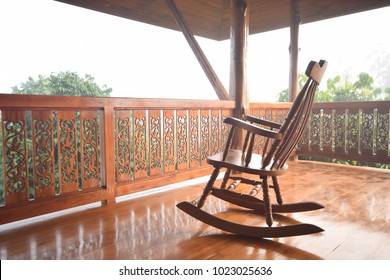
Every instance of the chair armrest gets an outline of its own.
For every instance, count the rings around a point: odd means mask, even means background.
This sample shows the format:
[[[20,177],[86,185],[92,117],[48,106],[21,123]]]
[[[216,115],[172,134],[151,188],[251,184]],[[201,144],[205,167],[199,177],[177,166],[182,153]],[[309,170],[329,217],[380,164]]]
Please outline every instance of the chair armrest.
[[[262,128],[258,126],[256,126],[247,122],[236,118],[235,118],[230,117],[226,118],[224,122],[243,129],[255,134],[263,136],[269,138],[277,139],[281,139],[283,135],[283,134],[278,132],[267,129]]]
[[[250,121],[250,122],[262,125],[268,126],[268,127],[280,129],[281,125],[282,124],[271,121],[259,118],[252,116],[246,115],[244,118],[244,120]]]

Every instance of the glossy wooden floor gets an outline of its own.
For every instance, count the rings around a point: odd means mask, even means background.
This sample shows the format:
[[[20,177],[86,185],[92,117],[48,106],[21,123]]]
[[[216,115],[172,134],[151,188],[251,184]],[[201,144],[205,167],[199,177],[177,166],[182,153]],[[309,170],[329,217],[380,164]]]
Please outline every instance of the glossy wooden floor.
[[[258,239],[241,237],[222,232],[193,219],[176,208],[175,204],[183,200],[191,200],[201,192],[202,185],[188,186],[142,197],[134,198],[112,205],[84,210],[32,223],[28,225],[11,227],[8,225],[0,226],[0,249],[1,259],[165,259],[327,259],[363,260],[376,259],[390,259],[390,172],[364,168],[353,168],[336,165],[298,161],[290,164],[288,175],[280,177],[285,202],[312,200],[325,204],[325,209],[312,212],[289,214],[287,218],[282,216],[276,216],[276,225],[292,219],[315,224],[325,229],[325,232],[307,236],[273,239]],[[264,225],[263,219],[252,212],[247,212],[211,197],[204,208],[211,212],[222,212],[221,216],[228,217],[253,225]]]

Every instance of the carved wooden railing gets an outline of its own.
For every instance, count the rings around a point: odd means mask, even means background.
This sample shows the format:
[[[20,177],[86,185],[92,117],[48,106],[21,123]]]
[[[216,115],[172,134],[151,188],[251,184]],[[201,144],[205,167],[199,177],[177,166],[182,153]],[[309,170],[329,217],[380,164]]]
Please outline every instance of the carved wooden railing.
[[[222,122],[226,117],[230,115],[235,103],[231,101],[188,101],[167,100],[166,102],[146,100],[148,104],[147,110],[144,104],[130,108],[116,108],[115,113],[116,132],[115,136],[116,144],[116,172],[117,196],[123,195],[142,190],[208,174],[210,170],[206,162],[207,156],[222,150],[228,135],[228,126]]]
[[[390,116],[389,112],[390,108],[390,101],[378,101],[374,102],[348,102],[326,103],[314,103],[309,126],[300,143],[298,151],[300,154],[314,157],[347,160],[353,160],[361,162],[390,164],[390,149],[389,134]]]
[[[319,158],[347,160],[352,160],[362,162],[373,163],[390,164],[390,101],[377,101],[373,102],[346,102],[314,103],[308,126],[298,146],[297,153],[301,155]],[[252,103],[250,113],[260,117],[280,122],[282,121],[289,107],[289,103],[280,103],[266,104]],[[258,143],[259,151],[262,143]]]
[[[210,170],[204,159],[210,154],[219,151],[226,137],[226,128],[223,124],[223,119],[230,114],[235,102],[227,101],[210,101],[145,99],[68,97],[0,94],[0,169],[0,224],[99,201],[105,203],[114,202],[116,197],[208,174]]]
[[[0,94],[0,224],[48,213],[94,202],[111,203],[117,197],[209,174],[210,169],[205,160],[207,156],[221,150],[226,139],[228,129],[223,123],[223,119],[230,115],[235,103],[231,101],[211,101],[111,98],[68,97]],[[389,147],[389,118],[390,102],[381,102],[329,103],[315,103],[308,127],[298,149],[298,154],[322,158],[348,159],[390,164]],[[251,103],[249,114],[275,121],[282,122],[291,104],[287,103]],[[261,150],[262,142],[256,141],[256,149]]]

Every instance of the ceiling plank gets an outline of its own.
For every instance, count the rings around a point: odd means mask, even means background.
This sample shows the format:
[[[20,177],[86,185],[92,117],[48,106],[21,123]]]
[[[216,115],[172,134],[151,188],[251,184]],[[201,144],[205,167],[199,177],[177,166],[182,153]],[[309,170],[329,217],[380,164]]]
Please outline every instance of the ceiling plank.
[[[117,16],[154,25],[175,30],[179,30],[164,0],[150,0],[146,1],[138,0],[54,0],[61,2]],[[216,40],[224,40],[229,39],[230,31],[230,9],[226,3],[231,2],[228,0],[181,0],[176,2],[178,7],[194,35],[208,38]],[[379,8],[390,6],[390,0],[299,0],[298,7],[302,20],[302,24]],[[249,32],[252,34],[274,30],[290,26],[290,0],[248,0],[248,4],[251,6],[250,15]]]

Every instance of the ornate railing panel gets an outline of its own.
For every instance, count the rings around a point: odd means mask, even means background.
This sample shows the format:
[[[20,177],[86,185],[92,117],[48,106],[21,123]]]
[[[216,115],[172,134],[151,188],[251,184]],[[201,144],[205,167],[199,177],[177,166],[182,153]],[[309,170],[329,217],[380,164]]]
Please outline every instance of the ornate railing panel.
[[[55,199],[60,196],[67,193],[79,193],[88,189],[101,187],[100,152],[101,148],[100,141],[100,110],[88,111],[79,110],[69,111],[40,109],[36,110],[27,110],[23,109],[14,110],[6,109],[1,111],[1,118],[2,142],[1,146],[2,164],[2,170],[0,178],[0,205],[7,208],[16,205],[23,205],[35,201]]]
[[[316,103],[314,104],[308,130],[305,134],[299,146],[298,152],[302,155],[324,158],[347,160],[352,160],[363,162],[390,164],[389,139],[389,121],[390,101],[379,101],[377,102],[358,102]]]
[[[308,126],[298,146],[297,153],[301,155],[319,158],[346,160],[350,160],[373,163],[390,164],[390,101],[378,101],[374,102],[343,102],[321,103],[314,103]],[[282,121],[288,110],[289,105],[285,103],[261,104],[251,104],[249,113],[267,119],[279,122]],[[262,144],[259,140],[256,147],[261,150]]]
[[[116,141],[116,181],[120,186],[125,182],[134,181],[145,178],[151,178],[165,174],[174,174],[207,166],[206,161],[207,156],[220,151],[227,137],[227,129],[223,123],[224,118],[230,115],[230,110],[214,108],[202,108],[150,109],[126,109],[115,109]]]

